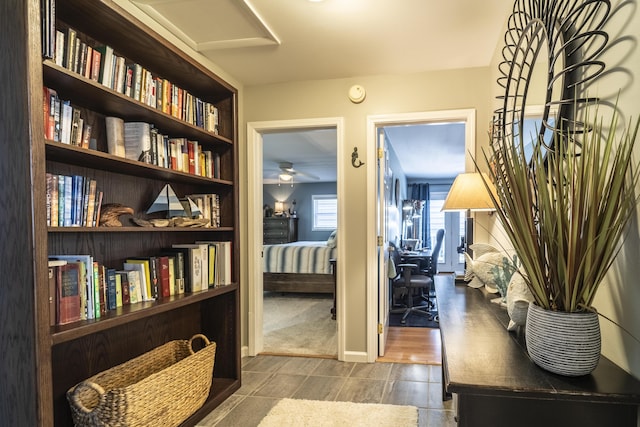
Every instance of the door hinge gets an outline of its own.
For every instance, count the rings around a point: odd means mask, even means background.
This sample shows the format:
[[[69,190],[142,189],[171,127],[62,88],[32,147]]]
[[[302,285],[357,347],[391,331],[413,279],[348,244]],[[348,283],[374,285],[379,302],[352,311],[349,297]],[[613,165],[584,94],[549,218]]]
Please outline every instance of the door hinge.
[[[378,333],[379,335],[383,333],[383,325],[379,323],[378,326]]]
[[[382,236],[377,236],[377,245],[378,247],[382,247],[383,245],[383,240]]]
[[[384,154],[384,153],[382,148],[378,148],[377,151],[377,157],[378,159],[382,159]]]

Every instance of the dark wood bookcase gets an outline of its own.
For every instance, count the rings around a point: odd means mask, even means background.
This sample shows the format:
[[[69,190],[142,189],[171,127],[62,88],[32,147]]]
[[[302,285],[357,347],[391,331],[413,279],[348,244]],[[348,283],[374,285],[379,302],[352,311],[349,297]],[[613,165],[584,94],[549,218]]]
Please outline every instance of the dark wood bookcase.
[[[112,46],[114,51],[219,108],[219,134],[211,133],[144,104],[42,58],[40,43],[40,0],[11,0],[2,10],[11,11],[0,19],[0,48],[14,52],[0,71],[4,93],[8,96],[0,111],[8,120],[0,125],[3,155],[0,164],[3,183],[1,208],[2,228],[8,230],[0,247],[4,261],[20,259],[24,262],[2,266],[1,338],[10,348],[1,366],[3,381],[0,390],[0,418],[13,425],[72,426],[71,414],[65,394],[71,386],[94,374],[124,362],[173,339],[187,339],[199,332],[218,344],[211,392],[204,406],[183,424],[194,425],[241,386],[238,245],[237,90],[109,0],[56,0],[56,19],[76,30],[86,40]],[[47,283],[47,255],[52,254],[89,254],[106,267],[121,268],[126,257],[151,256],[176,243],[191,243],[197,240],[232,241],[232,285],[128,306],[110,312],[98,320],[87,320],[61,326],[49,326],[49,293]],[[46,227],[46,173],[81,175],[96,179],[107,203],[121,203],[142,214],[165,184],[170,183],[178,195],[215,192],[220,195],[221,228],[146,228],[127,223],[122,227]],[[112,156],[107,154],[104,117],[112,115],[131,121],[148,121],[166,134],[199,141],[203,148],[220,154],[220,178],[206,178]],[[43,85],[56,90],[59,96],[81,109],[84,119],[92,124],[98,150],[89,150],[44,139]]]

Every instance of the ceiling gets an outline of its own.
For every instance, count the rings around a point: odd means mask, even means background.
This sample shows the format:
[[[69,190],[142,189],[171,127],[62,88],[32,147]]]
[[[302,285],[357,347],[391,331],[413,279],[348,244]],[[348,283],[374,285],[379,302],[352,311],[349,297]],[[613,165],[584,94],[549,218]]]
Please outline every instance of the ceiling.
[[[385,127],[386,139],[397,157],[405,176],[409,179],[453,179],[458,174],[464,171],[465,139],[465,127],[463,123],[453,123],[449,122],[390,126]],[[337,141],[335,128],[328,129],[296,130],[263,134],[263,181],[267,184],[283,183],[279,178],[284,163],[291,163],[294,170],[294,182],[300,183],[315,182],[329,182],[336,181],[336,155]]]
[[[129,1],[193,49],[201,53],[245,86],[297,81],[332,79],[389,74],[398,75],[437,70],[488,66],[502,34],[503,25],[512,9],[512,1],[498,0],[327,0],[316,2],[305,0],[120,0]],[[299,133],[291,133],[277,138],[286,148],[285,154],[269,153],[270,138],[265,138],[265,180],[277,170],[279,161],[294,162],[294,168],[321,176],[333,172],[335,180],[335,131],[319,130]],[[437,170],[436,165],[452,165],[450,150],[458,146],[442,131],[438,137],[427,133],[428,127],[413,126],[392,130],[387,134],[408,176],[419,170],[435,176],[451,174],[450,170]],[[423,162],[437,151],[440,160],[426,169]],[[434,141],[427,144],[419,141]]]

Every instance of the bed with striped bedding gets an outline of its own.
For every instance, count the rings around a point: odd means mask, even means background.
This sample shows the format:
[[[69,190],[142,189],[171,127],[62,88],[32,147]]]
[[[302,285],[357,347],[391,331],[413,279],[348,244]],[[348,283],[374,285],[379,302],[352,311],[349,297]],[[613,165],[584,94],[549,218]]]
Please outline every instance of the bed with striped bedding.
[[[335,293],[335,279],[331,260],[336,258],[337,252],[336,247],[328,247],[325,241],[301,241],[286,244],[264,245],[263,250],[263,287],[264,291],[285,292],[316,293]]]
[[[264,272],[275,273],[301,273],[324,274],[332,274],[330,259],[334,259],[336,255],[336,248],[327,246],[325,241],[302,241],[285,244],[269,245],[264,245],[263,254]]]

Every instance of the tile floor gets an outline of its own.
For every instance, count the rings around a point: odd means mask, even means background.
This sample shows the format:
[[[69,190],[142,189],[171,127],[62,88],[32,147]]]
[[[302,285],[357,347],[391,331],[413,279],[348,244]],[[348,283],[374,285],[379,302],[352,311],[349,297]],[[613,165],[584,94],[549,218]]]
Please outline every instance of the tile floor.
[[[279,399],[284,398],[412,405],[419,408],[419,427],[452,427],[456,425],[451,401],[443,402],[441,398],[441,373],[439,365],[384,363],[364,363],[342,362],[332,359],[260,355],[243,359],[242,386],[239,390],[200,422],[199,427],[222,427],[226,426],[241,427],[257,426]]]

